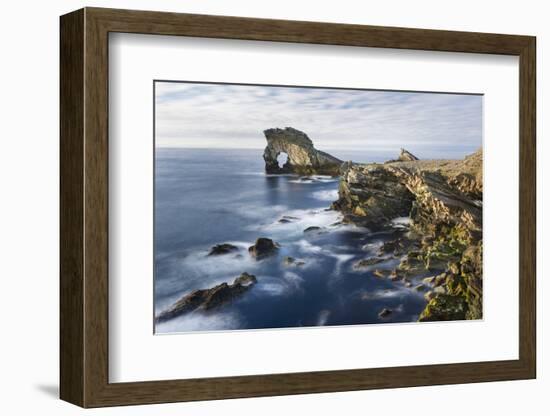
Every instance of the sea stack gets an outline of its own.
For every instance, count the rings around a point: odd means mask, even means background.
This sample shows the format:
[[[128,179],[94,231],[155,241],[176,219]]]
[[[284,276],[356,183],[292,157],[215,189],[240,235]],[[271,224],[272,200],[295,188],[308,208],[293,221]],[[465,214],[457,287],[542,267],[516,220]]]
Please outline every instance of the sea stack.
[[[265,168],[266,172],[271,174],[294,173],[305,175],[321,174],[335,176],[339,175],[340,168],[342,161],[335,157],[327,153],[315,149],[312,140],[303,132],[291,127],[287,127],[283,129],[279,128],[272,128],[264,131],[267,143],[263,156],[265,163]],[[280,167],[277,157],[284,152],[288,157],[287,161]]]

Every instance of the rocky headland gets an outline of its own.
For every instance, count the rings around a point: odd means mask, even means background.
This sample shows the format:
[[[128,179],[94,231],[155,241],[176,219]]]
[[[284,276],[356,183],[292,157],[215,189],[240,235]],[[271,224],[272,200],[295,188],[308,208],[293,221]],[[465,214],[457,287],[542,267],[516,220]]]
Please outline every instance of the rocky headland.
[[[483,190],[481,149],[461,160],[421,160],[403,148],[397,158],[383,163],[360,164],[342,161],[316,149],[307,134],[287,126],[263,131],[268,143],[263,155],[266,173],[292,173],[302,175],[324,175],[339,176],[338,198],[329,209],[339,211],[343,218],[334,224],[353,224],[367,228],[369,233],[379,233],[386,236],[383,243],[368,257],[355,261],[351,268],[356,273],[370,273],[378,279],[386,279],[420,294],[426,301],[426,306],[418,317],[419,321],[478,319],[482,318],[482,210]],[[208,289],[196,290],[184,296],[158,315],[156,319],[159,323],[193,311],[207,312],[230,303],[250,290],[258,282],[255,276],[244,272],[231,283],[222,283]],[[261,236],[244,253],[259,262],[277,255],[281,252],[279,243]],[[211,247],[206,257],[232,256],[243,257],[238,246],[228,243],[220,243]],[[286,256],[282,260],[283,266],[299,268],[307,263],[302,259]],[[313,225],[303,229],[304,235],[313,236],[326,232],[324,228]],[[378,311],[378,319],[389,320],[397,312],[388,307]],[[276,223],[281,225],[293,223],[299,218],[284,214]],[[280,167],[277,158],[283,152],[288,155],[287,163]]]
[[[479,319],[482,315],[482,149],[462,160],[419,160],[409,152],[402,150],[400,158],[381,164],[354,164],[348,161],[342,165],[338,200],[332,204],[332,208],[342,212],[345,221],[366,227],[373,231],[392,230],[395,218],[408,217],[410,224],[406,230],[396,232],[395,238],[382,246],[379,253],[380,258],[390,255],[401,259],[398,267],[391,271],[392,280],[405,280],[412,275],[428,271],[438,271],[436,275],[424,279],[425,283],[419,290],[426,291],[427,306],[419,317],[419,321],[470,319]],[[354,267],[376,264],[376,259],[366,259]]]
[[[295,173],[303,175],[311,175],[316,174],[338,176],[342,161],[331,155],[316,149],[311,140],[305,133],[291,127],[287,127],[283,129],[277,128],[266,129],[264,133],[267,143],[263,156],[265,163],[265,168],[266,172],[272,174],[291,173]],[[279,166],[277,158],[282,153],[286,153],[288,157],[287,161],[283,166]]]

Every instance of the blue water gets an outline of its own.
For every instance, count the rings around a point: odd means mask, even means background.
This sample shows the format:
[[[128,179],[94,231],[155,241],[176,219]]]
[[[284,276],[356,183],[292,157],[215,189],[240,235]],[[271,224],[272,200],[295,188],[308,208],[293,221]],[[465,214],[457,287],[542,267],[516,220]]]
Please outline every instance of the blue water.
[[[265,175],[261,150],[209,149],[162,149],[156,149],[155,168],[155,314],[159,313],[181,297],[194,290],[209,288],[223,282],[230,283],[243,272],[254,274],[259,282],[234,302],[208,313],[197,311],[156,325],[156,333],[183,332],[197,330],[218,330],[361,324],[415,321],[426,303],[421,293],[389,280],[374,277],[371,270],[356,272],[351,266],[355,261],[374,255],[382,242],[392,238],[390,233],[375,234],[356,226],[339,224],[340,213],[326,209],[337,197],[338,179],[322,176],[306,178],[293,175]],[[247,249],[259,237],[268,237],[282,245],[277,255],[260,261],[250,258]],[[218,243],[230,243],[239,247],[239,253],[219,256],[207,256],[209,249]],[[288,266],[282,263],[286,255],[306,262],[302,267]],[[345,160],[368,160],[368,155],[352,154],[335,154]],[[372,268],[393,268],[400,259],[391,259]],[[378,318],[381,308],[390,308],[394,313],[387,319]],[[306,234],[302,231],[309,226],[322,226],[323,232]],[[292,222],[283,224],[278,221],[284,215],[296,217]],[[424,276],[418,276],[412,283],[417,283]]]

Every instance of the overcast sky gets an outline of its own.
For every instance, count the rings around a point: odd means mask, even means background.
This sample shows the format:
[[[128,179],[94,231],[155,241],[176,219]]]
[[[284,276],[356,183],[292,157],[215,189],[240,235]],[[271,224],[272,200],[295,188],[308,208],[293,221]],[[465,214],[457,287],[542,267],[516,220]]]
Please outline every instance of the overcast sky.
[[[162,147],[227,148],[265,148],[266,142],[262,131],[268,128],[290,126],[303,131],[312,139],[317,149],[335,152],[366,151],[396,155],[402,146],[422,158],[460,158],[478,149],[482,142],[482,97],[477,95],[467,95],[308,88],[178,83],[174,82],[156,82],[156,146]]]

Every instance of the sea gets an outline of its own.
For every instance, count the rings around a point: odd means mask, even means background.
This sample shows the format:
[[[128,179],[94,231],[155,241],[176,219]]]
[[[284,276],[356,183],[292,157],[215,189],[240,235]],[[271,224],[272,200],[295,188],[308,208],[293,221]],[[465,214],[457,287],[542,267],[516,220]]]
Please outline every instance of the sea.
[[[232,302],[207,312],[198,310],[154,325],[156,334],[208,331],[378,324],[415,321],[426,304],[422,293],[397,282],[373,276],[374,269],[391,269],[399,264],[399,259],[391,259],[365,270],[356,270],[352,267],[355,261],[374,256],[383,242],[393,238],[391,232],[375,233],[361,227],[341,223],[341,213],[328,209],[338,195],[338,178],[326,176],[272,175],[265,173],[261,149],[205,149],[157,148],[155,152],[154,253],[154,299],[156,315],[190,292],[199,289],[207,289],[224,282],[231,284],[243,271],[255,275],[258,282],[249,290]],[[276,255],[260,260],[250,257],[248,249],[258,237],[267,237],[281,245]],[[388,160],[396,155],[378,155],[376,159],[357,152],[332,154],[344,160],[367,162]],[[220,243],[229,243],[239,247],[238,253],[208,257],[210,249]],[[304,264],[300,266],[285,265],[284,259],[288,255]],[[407,218],[395,220],[395,228],[406,227]],[[392,309],[391,315],[382,319],[379,314],[383,308]],[[413,288],[426,275],[418,275],[413,280]],[[284,216],[292,218],[291,222],[278,222]],[[321,228],[312,232],[303,231],[312,226]]]

